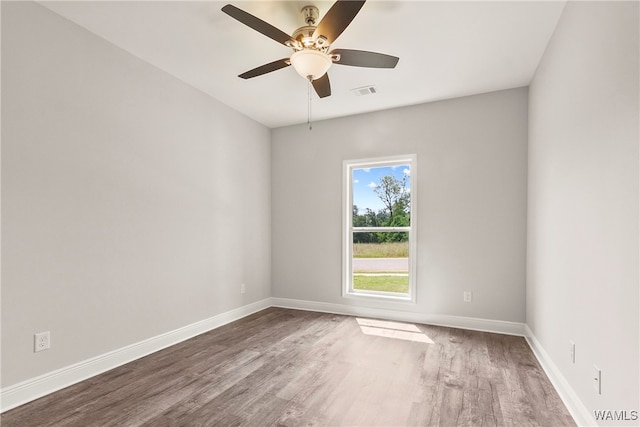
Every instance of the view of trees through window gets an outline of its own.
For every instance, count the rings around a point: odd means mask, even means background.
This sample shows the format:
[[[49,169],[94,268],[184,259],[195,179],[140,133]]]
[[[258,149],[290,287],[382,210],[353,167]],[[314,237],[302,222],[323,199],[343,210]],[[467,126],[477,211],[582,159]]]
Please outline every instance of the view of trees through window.
[[[411,194],[410,189],[411,169],[409,164],[396,164],[387,166],[355,168],[351,169],[352,189],[352,258],[351,262],[352,272],[352,290],[359,291],[385,292],[405,294],[409,293],[409,243],[411,220]]]

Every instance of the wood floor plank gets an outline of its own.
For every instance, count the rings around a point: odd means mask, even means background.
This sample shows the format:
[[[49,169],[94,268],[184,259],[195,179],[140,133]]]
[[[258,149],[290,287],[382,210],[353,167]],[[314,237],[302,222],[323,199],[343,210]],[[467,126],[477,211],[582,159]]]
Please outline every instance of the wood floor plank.
[[[148,356],[2,414],[0,421],[7,427],[58,426],[154,426],[526,426],[571,426],[575,424],[523,338],[427,325],[382,321],[330,314],[270,308]]]

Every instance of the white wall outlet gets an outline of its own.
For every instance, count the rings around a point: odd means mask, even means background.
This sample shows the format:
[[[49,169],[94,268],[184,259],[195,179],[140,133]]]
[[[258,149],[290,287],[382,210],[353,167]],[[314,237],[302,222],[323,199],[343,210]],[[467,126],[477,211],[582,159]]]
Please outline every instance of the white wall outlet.
[[[464,291],[463,294],[463,301],[467,303],[473,302],[472,301],[472,292],[470,291]]]
[[[602,394],[602,373],[600,369],[595,365],[593,365],[593,386],[595,391],[600,395]]]
[[[37,333],[34,336],[34,352],[39,352],[50,348],[50,333],[48,330],[47,332]]]
[[[243,282],[240,286],[240,292],[241,294],[245,294],[246,292],[246,286]]]
[[[574,342],[570,340],[569,343],[569,350],[570,360],[572,364],[575,364],[575,344]]]

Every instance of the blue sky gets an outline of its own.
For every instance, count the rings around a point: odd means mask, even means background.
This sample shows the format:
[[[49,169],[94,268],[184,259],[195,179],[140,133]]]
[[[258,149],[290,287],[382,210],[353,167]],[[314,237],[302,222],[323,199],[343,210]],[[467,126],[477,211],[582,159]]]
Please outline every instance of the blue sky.
[[[401,180],[405,174],[409,176],[410,172],[409,165],[398,165],[391,167],[392,166],[352,169],[353,189],[353,204],[357,205],[360,213],[364,213],[365,209],[368,208],[377,211],[385,207],[373,190],[379,183],[381,178],[387,175],[392,175]],[[407,181],[407,187],[410,187],[410,181]]]

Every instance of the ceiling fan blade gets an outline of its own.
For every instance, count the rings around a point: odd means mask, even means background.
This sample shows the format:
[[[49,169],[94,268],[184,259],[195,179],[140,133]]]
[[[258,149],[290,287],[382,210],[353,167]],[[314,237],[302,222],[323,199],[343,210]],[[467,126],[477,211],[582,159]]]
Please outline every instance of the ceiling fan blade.
[[[364,4],[366,0],[337,0],[334,4],[327,12],[318,25],[314,33],[314,39],[322,35],[327,38],[328,44],[333,43],[338,37],[348,26],[358,13]]]
[[[233,18],[268,37],[282,44],[288,45],[287,43],[293,44],[297,43],[290,36],[277,28],[266,22],[234,6],[230,4],[226,4],[221,10]]]
[[[343,49],[336,49],[330,52],[330,55],[338,54],[341,58],[333,63],[337,64],[351,66],[377,68],[394,68],[400,59],[394,56],[373,52],[357,50]]]
[[[258,67],[241,74],[238,77],[245,79],[247,79],[255,77],[278,70],[286,67],[290,65],[289,59],[287,57],[282,59],[278,60]]]
[[[331,88],[328,73],[326,73],[321,77],[311,82],[316,92],[320,98],[327,97],[331,95]]]

